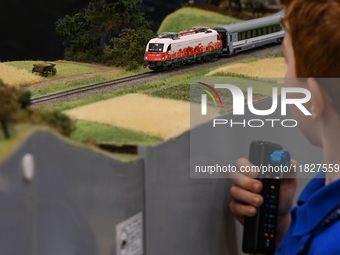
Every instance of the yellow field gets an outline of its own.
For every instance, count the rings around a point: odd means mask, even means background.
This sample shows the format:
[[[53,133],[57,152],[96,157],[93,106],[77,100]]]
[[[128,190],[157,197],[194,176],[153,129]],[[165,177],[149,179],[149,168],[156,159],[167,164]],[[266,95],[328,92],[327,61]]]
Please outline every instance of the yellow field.
[[[29,85],[40,82],[44,80],[44,78],[40,76],[32,74],[27,71],[22,69],[18,69],[14,67],[10,66],[0,63],[0,79],[6,84],[10,86],[22,87],[23,86]]]
[[[128,94],[123,96],[95,103],[66,111],[66,114],[75,119],[91,121],[123,128],[156,136],[166,139],[173,138],[190,129],[190,103],[177,100],[165,99],[152,97],[141,94]],[[217,111],[213,115],[214,117],[219,115]]]
[[[287,65],[285,59],[280,57],[281,58],[267,58],[259,60],[255,62],[247,63],[239,63],[230,65],[226,67],[220,68],[210,72],[206,75],[212,75],[220,73],[229,73],[240,74],[253,77],[262,78],[284,78],[287,69]]]

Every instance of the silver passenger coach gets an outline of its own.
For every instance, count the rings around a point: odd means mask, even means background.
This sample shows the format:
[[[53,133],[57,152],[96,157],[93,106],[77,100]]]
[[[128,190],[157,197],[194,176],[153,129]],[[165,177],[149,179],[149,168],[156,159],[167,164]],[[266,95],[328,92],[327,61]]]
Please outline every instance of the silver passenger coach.
[[[218,32],[222,41],[223,54],[230,55],[230,56],[238,53],[238,52],[250,49],[264,45],[272,43],[281,43],[285,35],[285,31],[281,25],[280,21],[285,15],[283,10],[273,15],[256,19],[216,27],[212,28]]]

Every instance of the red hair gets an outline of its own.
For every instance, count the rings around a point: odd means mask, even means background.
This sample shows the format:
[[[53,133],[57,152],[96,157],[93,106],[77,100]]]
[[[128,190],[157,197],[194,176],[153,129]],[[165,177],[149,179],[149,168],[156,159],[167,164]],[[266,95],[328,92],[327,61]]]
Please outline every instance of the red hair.
[[[291,36],[295,59],[296,67],[296,74],[298,78],[305,78],[309,77],[318,78],[340,78],[340,0],[281,0],[281,4],[285,5],[285,17],[281,22]],[[319,83],[328,93],[332,101],[333,106],[340,112],[340,84],[335,85],[334,81],[327,84]]]

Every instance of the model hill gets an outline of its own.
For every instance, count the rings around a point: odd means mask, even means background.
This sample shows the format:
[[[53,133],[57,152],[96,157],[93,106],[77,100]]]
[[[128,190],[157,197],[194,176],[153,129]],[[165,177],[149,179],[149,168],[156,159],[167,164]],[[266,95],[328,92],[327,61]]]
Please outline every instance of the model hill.
[[[190,29],[191,27],[198,26],[206,26],[212,28],[218,26],[232,23],[241,21],[241,20],[214,12],[210,11],[203,10],[201,9],[188,7],[184,7],[174,12],[166,17],[163,21],[157,33],[168,32],[177,32]]]

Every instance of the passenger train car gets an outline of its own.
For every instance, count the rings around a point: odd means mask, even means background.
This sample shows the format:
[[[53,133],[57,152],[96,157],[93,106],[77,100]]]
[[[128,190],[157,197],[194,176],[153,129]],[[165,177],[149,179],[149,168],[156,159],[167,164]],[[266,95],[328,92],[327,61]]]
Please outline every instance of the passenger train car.
[[[186,31],[179,33],[161,33],[158,38],[151,39],[146,48],[146,52],[144,58],[144,65],[145,67],[149,65],[149,68],[153,70],[167,70],[175,67],[179,67],[187,63],[211,59],[222,54],[222,46],[219,35],[215,30],[208,29],[207,27],[195,27],[190,29],[190,31]]]
[[[215,27],[212,29],[205,27],[196,27],[192,28],[188,31],[177,33],[171,32],[161,33],[158,38],[151,39],[146,48],[146,52],[144,58],[144,67],[148,66],[152,70],[168,70],[174,67],[179,67],[186,63],[197,62],[204,60],[208,60],[223,55],[231,56],[243,51],[264,45],[274,43],[281,43],[285,35],[285,31],[279,22],[284,16],[283,10],[273,15],[246,21]]]
[[[281,43],[285,35],[285,31],[281,25],[280,21],[284,16],[284,12],[283,10],[273,15],[256,19],[216,27],[212,28],[217,31],[221,37],[223,50],[223,54],[226,54],[230,56],[239,52],[243,51],[264,45],[272,43]]]

